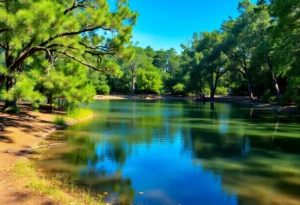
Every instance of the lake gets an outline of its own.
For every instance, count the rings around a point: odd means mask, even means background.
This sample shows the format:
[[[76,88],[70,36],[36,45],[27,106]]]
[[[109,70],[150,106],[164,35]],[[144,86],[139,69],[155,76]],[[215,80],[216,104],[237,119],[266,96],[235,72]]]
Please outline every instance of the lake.
[[[90,190],[95,196],[106,192],[110,194],[105,200],[109,201],[116,197],[134,204],[149,204],[199,205],[203,204],[216,205],[230,205],[253,204],[257,205],[272,204],[300,204],[300,120],[299,116],[278,115],[274,112],[258,110],[243,106],[218,103],[204,103],[192,101],[158,101],[106,100],[93,102],[90,106],[94,113],[94,118],[70,127],[66,130],[56,132],[50,137],[50,141],[67,141],[67,146],[52,148],[44,154],[50,156],[38,164],[49,177],[62,174],[83,189]]]

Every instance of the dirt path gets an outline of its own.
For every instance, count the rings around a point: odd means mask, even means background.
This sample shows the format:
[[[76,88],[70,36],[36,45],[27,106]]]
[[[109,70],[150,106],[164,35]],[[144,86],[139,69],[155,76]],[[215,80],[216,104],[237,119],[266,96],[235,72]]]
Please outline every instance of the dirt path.
[[[11,169],[16,161],[21,160],[28,160],[25,156],[6,153],[8,149],[13,151],[25,149],[36,145],[46,133],[51,132],[54,128],[53,124],[54,116],[50,114],[39,113],[24,109],[26,111],[18,115],[13,115],[2,113],[0,113],[0,184],[0,205],[35,204],[56,204],[44,196],[40,196],[35,194],[28,188],[24,186],[24,181],[13,176]]]

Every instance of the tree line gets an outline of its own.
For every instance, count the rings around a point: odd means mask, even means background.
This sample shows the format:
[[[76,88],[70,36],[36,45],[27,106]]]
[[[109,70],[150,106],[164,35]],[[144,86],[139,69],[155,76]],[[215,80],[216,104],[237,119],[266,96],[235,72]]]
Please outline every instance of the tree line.
[[[95,94],[153,94],[198,95],[202,94],[209,95],[212,100],[216,94],[248,95],[251,100],[256,96],[270,102],[293,103],[300,105],[300,78],[299,59],[300,27],[299,14],[300,0],[287,1],[283,0],[259,0],[255,5],[248,0],[243,0],[238,5],[239,16],[234,19],[230,17],[221,24],[219,29],[209,32],[193,33],[191,41],[181,45],[182,53],[177,53],[175,49],[163,50],[155,50],[149,46],[145,48],[138,47],[131,42],[132,29],[136,22],[138,13],[130,10],[127,0],[117,0],[113,3],[109,3],[105,0],[79,0],[69,1],[55,0],[25,1],[17,0],[13,1],[3,0],[0,4],[0,85],[1,93],[0,98],[6,101],[5,108],[14,107],[19,99],[30,101],[33,105],[38,107],[40,103],[47,102],[56,107],[60,99],[66,100],[66,106],[73,107],[83,102],[90,102]]]
[[[299,11],[300,1],[268,0],[270,1],[260,0],[255,5],[248,0],[243,0],[238,5],[239,16],[235,19],[231,18],[224,20],[219,29],[209,32],[194,33],[191,40],[186,44],[181,45],[183,51],[179,55],[174,49],[154,51],[150,46],[144,48],[134,47],[135,55],[130,61],[120,63],[122,76],[106,77],[106,83],[112,93],[158,93],[166,93],[188,95],[197,95],[204,93],[213,99],[216,94],[248,95],[251,100],[256,96],[270,102],[279,102],[283,104],[294,103],[300,104],[300,80],[298,64],[299,58],[299,42],[300,36]],[[107,93],[100,89],[99,93]]]

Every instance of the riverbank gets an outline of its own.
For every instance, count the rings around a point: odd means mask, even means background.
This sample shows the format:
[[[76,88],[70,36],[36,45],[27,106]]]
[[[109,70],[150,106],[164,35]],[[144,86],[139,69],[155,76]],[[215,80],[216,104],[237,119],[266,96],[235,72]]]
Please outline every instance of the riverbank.
[[[300,109],[298,109],[296,105],[286,105],[282,106],[277,103],[270,103],[255,99],[251,102],[248,96],[224,96],[218,95],[220,96],[215,96],[214,100],[207,99],[206,102],[218,102],[234,104],[243,104],[255,109],[266,110],[274,111],[280,114],[300,114]],[[95,100],[115,100],[134,99],[139,100],[137,99],[150,100],[196,100],[196,97],[185,97],[181,96],[163,95],[139,95],[139,94],[134,96],[126,95],[109,95],[107,96],[103,95],[99,95],[95,96]]]
[[[43,179],[39,175],[38,170],[34,169],[33,163],[29,159],[30,155],[19,151],[31,149],[45,143],[44,138],[62,127],[52,124],[56,116],[53,114],[33,111],[28,105],[20,105],[21,110],[21,114],[14,114],[0,113],[0,177],[0,205],[21,204],[60,204],[57,197],[59,193],[61,197],[65,197],[67,201],[72,201],[72,196],[68,194],[64,194],[58,190],[56,184],[52,184]],[[67,126],[72,125],[81,121],[86,120],[92,116],[88,116],[80,120],[77,120],[66,118]],[[40,183],[36,189],[33,189],[32,184],[33,180]],[[41,191],[40,188],[42,185],[49,188],[49,193],[48,195],[47,190]]]

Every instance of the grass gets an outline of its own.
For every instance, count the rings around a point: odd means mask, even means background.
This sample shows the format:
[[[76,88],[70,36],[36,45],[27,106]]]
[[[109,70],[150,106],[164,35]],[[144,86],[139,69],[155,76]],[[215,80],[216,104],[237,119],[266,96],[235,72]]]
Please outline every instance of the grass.
[[[61,126],[66,126],[67,124],[64,118],[65,117],[60,116],[56,116],[53,122],[53,124]]]
[[[43,195],[61,204],[92,205],[103,205],[105,204],[102,199],[102,196],[95,197],[91,196],[89,192],[83,190],[78,188],[73,182],[67,181],[67,177],[58,173],[55,177],[49,179],[42,176],[38,173],[36,165],[33,161],[27,161],[25,162],[17,162],[14,166],[13,171],[14,169],[14,176],[20,178],[27,178],[26,183],[28,184],[23,184],[33,190],[36,194]]]
[[[78,109],[70,110],[67,112],[67,116],[72,119],[78,120],[86,118],[92,115],[92,110],[85,108],[76,108]]]

